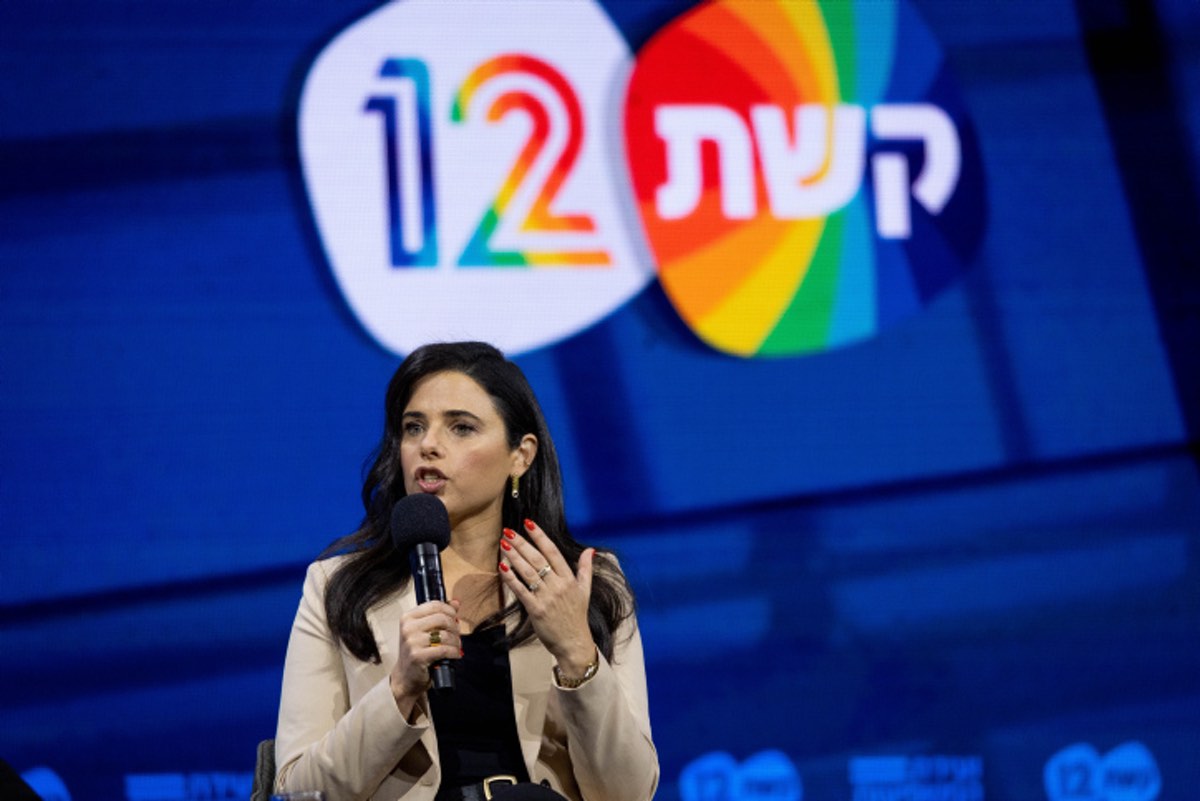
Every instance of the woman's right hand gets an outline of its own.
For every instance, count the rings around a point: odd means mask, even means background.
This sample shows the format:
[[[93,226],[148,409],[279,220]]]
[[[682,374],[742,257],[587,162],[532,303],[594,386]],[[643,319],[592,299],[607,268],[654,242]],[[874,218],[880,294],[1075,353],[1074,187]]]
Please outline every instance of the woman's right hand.
[[[427,601],[402,615],[397,660],[389,676],[392,693],[402,714],[408,719],[416,701],[430,686],[429,668],[434,662],[444,659],[459,659],[462,654],[462,643],[459,631],[457,615],[458,600],[449,602]],[[430,643],[435,631],[440,641],[437,645]]]

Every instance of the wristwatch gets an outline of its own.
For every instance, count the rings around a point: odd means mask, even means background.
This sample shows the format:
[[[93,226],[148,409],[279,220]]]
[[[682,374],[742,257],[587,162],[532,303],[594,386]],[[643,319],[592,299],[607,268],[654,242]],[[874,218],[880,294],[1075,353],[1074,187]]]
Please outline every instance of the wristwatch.
[[[586,667],[581,677],[575,678],[565,677],[556,663],[553,668],[553,673],[556,684],[562,688],[568,689],[572,689],[580,687],[589,680],[597,673],[599,665],[598,653]]]

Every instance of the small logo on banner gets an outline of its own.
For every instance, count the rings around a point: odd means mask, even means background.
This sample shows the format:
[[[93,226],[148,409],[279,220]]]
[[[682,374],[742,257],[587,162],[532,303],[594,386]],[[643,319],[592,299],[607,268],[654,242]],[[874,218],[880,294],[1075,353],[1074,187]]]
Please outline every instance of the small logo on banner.
[[[878,756],[853,758],[849,764],[849,776],[853,789],[852,801],[905,801],[909,799],[934,798],[944,801],[984,801],[984,790],[982,781],[983,761],[980,756],[956,756],[932,755],[928,756]]]
[[[782,752],[772,750],[759,753],[747,758],[740,766],[731,755],[723,752],[714,752],[695,759],[684,768],[679,777],[679,791],[682,801],[803,801],[803,787],[800,775],[792,761]]]
[[[511,0],[411,0],[389,3],[348,27],[321,52],[305,80],[299,111],[300,153],[312,209],[339,287],[361,323],[381,345],[401,355],[430,340],[474,338],[490,341],[509,353],[533,349],[567,337],[617,309],[653,279],[653,269],[636,257],[616,186],[610,143],[618,140],[612,93],[628,73],[631,52],[606,15],[590,0]]]
[[[982,225],[982,193],[976,149],[944,67],[939,46],[905,1],[847,3],[842,0],[717,0],[696,7],[662,28],[639,53],[625,98],[624,137],[637,206],[666,293],[688,327],[713,348],[744,357],[800,354],[858,341],[922,307],[964,269],[977,247]]]
[[[1161,792],[1161,777],[1154,755],[1141,742],[1129,742],[1118,746],[1102,757],[1094,747],[1085,743],[1074,744],[1063,749],[1050,758],[1044,767],[1044,785],[1049,801],[1155,801]]]

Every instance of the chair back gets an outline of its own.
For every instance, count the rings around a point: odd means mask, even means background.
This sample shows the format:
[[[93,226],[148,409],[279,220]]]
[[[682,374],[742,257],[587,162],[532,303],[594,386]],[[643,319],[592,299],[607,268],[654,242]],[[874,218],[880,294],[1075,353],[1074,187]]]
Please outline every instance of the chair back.
[[[270,801],[273,791],[275,776],[275,756],[273,739],[268,739],[260,742],[257,747],[256,762],[254,771],[250,801]]]

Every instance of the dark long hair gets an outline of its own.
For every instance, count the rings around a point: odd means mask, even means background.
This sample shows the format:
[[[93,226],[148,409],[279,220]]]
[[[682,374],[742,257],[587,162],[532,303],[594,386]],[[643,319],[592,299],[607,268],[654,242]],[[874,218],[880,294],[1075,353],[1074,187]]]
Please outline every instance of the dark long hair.
[[[412,352],[397,369],[386,391],[384,432],[361,488],[365,515],[357,531],[330,544],[321,557],[350,552],[329,581],[325,597],[326,612],[333,634],[350,653],[364,661],[380,662],[379,648],[367,623],[366,612],[404,586],[411,576],[407,561],[396,554],[389,537],[390,512],[397,501],[406,494],[400,456],[402,415],[419,380],[440,372],[461,372],[476,381],[490,396],[505,426],[509,449],[515,449],[526,434],[533,434],[538,442],[536,456],[519,483],[519,498],[503,493],[502,524],[524,535],[523,519],[536,520],[574,569],[585,547],[571,538],[566,521],[559,464],[555,449],[536,397],[520,369],[493,346],[479,342],[429,344]],[[606,658],[612,659],[615,633],[620,623],[634,613],[634,595],[621,572],[609,558],[596,558],[587,622],[594,640]],[[535,636],[525,609],[515,601],[478,625],[481,629],[514,618],[518,621],[508,638],[511,648]]]

